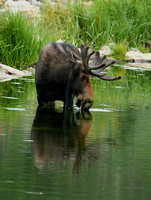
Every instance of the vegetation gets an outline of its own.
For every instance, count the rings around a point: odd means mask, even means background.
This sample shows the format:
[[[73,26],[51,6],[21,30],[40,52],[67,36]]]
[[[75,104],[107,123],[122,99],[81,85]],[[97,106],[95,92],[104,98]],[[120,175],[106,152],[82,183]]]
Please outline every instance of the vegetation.
[[[9,11],[5,13],[0,13],[0,61],[5,64],[16,67],[20,68],[28,65],[28,66],[33,64],[33,63],[37,61],[37,55],[38,55],[41,48],[47,41],[46,42],[47,29],[45,29],[43,24],[41,20],[37,23],[36,23],[26,17],[20,12],[14,13]]]
[[[117,0],[95,0],[90,4],[83,4],[79,2],[72,5],[68,4],[63,10],[62,7],[53,7],[47,2],[44,4],[43,15],[48,24],[51,22],[51,26],[60,33],[62,40],[73,42],[78,45],[82,42],[88,43],[95,48],[99,49],[101,45],[106,44],[113,42],[122,44],[124,40],[124,45],[136,47],[137,46],[146,42],[144,41],[151,39],[151,34],[150,36],[151,28],[151,5],[149,1],[145,0],[141,0],[137,1],[133,0],[125,0],[121,1]]]
[[[85,4],[81,1],[77,1],[73,4],[68,3],[64,5],[53,6],[46,0],[45,0],[41,10],[42,16],[40,20],[26,18],[22,13],[17,13],[15,14],[10,12],[4,13],[0,13],[0,61],[9,65],[20,67],[33,64],[38,58],[39,53],[42,46],[51,40],[57,41],[56,40],[60,39],[78,46],[82,43],[88,44],[95,49],[99,49],[103,44],[116,43],[113,47],[114,57],[123,59],[126,51],[130,47],[137,47],[144,50],[144,45],[147,40],[151,40],[151,4],[149,0],[111,0],[94,0]]]

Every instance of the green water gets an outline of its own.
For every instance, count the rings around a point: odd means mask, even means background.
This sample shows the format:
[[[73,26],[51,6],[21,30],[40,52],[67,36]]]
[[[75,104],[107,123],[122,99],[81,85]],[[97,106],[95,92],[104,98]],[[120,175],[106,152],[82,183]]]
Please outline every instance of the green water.
[[[62,103],[57,103],[55,111],[49,108],[37,109],[36,94],[34,84],[34,77],[23,78],[8,82],[0,83],[0,199],[7,200],[42,199],[47,200],[98,200],[102,199],[107,200],[150,200],[151,192],[151,125],[150,121],[151,117],[151,71],[147,71],[124,69],[116,68],[112,72],[112,74],[117,73],[123,77],[121,81],[111,82],[107,82],[96,79],[92,80],[93,89],[95,94],[95,102],[89,113],[81,114],[77,108],[63,115]]]

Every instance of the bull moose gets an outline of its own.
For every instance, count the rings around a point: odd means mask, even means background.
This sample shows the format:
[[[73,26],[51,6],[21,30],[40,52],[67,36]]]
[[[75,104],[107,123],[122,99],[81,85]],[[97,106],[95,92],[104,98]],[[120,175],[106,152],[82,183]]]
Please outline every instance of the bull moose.
[[[107,73],[99,73],[116,62],[113,61],[108,64],[103,63],[106,56],[101,57],[98,51],[93,51],[89,52],[89,46],[82,45],[81,43],[80,50],[71,44],[65,43],[50,42],[44,46],[40,53],[38,62],[36,66],[35,77],[35,81],[37,93],[37,98],[39,105],[45,105],[49,102],[53,102],[57,100],[60,100],[64,102],[64,108],[67,109],[73,107],[73,101],[75,96],[77,100],[76,105],[84,110],[88,110],[92,106],[94,99],[93,91],[91,85],[91,81],[90,76],[95,76],[103,80],[113,81],[121,78],[120,76],[114,77],[110,77],[105,74]],[[94,68],[89,66],[89,62],[90,58],[94,53],[96,59]]]

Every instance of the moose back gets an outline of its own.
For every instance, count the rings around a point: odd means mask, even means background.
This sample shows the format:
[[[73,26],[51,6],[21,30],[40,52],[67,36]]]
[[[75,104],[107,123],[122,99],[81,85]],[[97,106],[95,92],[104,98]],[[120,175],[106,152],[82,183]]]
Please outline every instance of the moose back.
[[[73,101],[75,96],[77,100],[75,104],[79,107],[84,110],[88,110],[92,106],[94,99],[93,91],[91,85],[91,80],[90,76],[95,76],[103,80],[111,80],[109,81],[117,80],[121,78],[120,76],[114,77],[109,77],[104,73],[99,73],[106,68],[114,63],[114,60],[108,64],[104,64],[103,61],[106,57],[106,56],[101,57],[99,53],[94,51],[89,52],[89,46],[85,46],[81,43],[80,51],[74,46],[70,44],[66,43],[60,43],[50,42],[44,46],[40,53],[38,62],[36,66],[35,76],[35,80],[37,93],[37,98],[39,105],[44,105],[49,102],[53,102],[57,100],[60,100],[64,102],[64,108],[67,109],[73,107]],[[95,66],[90,68],[89,64],[89,58],[95,53]]]

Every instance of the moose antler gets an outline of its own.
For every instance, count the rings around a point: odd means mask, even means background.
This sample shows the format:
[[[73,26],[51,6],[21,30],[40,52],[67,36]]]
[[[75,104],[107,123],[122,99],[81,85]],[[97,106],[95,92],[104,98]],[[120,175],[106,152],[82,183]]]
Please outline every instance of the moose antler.
[[[112,81],[121,79],[121,76],[113,77],[106,76],[106,73],[100,74],[101,73],[96,73],[93,71],[100,69],[99,72],[103,71],[105,69],[115,63],[115,61],[111,61],[111,62],[107,64],[103,63],[103,62],[106,57],[107,56],[100,57],[100,53],[97,51],[93,51],[89,53],[88,52],[89,46],[84,46],[82,43],[81,46],[81,55],[84,68],[85,72],[90,75],[95,76],[103,80]],[[95,56],[96,60],[95,65],[94,67],[90,67],[89,64],[90,57],[94,54],[95,52]]]
[[[81,55],[84,68],[85,72],[90,75],[94,75],[95,76],[93,72],[90,70],[95,70],[100,68],[102,65],[101,63],[101,66],[89,67],[89,63],[90,57],[96,52],[94,51],[93,51],[89,53],[88,52],[89,46],[84,46],[82,43],[81,45]],[[99,74],[100,77],[102,77],[106,75],[106,73],[102,74]]]

